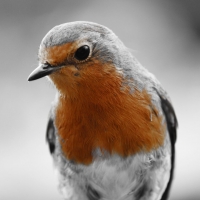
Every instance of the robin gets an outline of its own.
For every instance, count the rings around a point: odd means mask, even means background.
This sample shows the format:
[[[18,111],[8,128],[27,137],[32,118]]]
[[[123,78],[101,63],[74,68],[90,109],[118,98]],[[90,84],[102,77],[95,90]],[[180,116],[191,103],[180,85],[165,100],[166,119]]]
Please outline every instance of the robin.
[[[65,199],[72,200],[167,200],[173,176],[174,166],[177,121],[175,113],[168,96],[154,76],[144,68],[140,64],[132,55],[129,50],[111,30],[104,26],[95,23],[78,21],[59,25],[50,30],[42,41],[39,50],[39,66],[30,75],[28,80],[32,81],[47,76],[57,89],[57,95],[50,112],[46,135],[47,140],[54,163],[59,173],[59,187]]]

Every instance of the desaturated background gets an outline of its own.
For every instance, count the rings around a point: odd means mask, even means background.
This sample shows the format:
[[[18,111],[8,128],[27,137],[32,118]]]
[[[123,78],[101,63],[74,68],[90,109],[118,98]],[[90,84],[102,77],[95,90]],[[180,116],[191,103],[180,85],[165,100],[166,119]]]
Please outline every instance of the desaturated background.
[[[143,65],[157,77],[170,95],[178,117],[179,123],[177,149],[176,170],[175,177],[171,193],[171,200],[195,200],[200,199],[200,149],[199,145],[200,137],[199,125],[200,105],[200,0],[127,0],[123,1],[117,0],[89,0],[81,1],[73,0],[67,1],[55,0],[0,0],[0,92],[0,178],[0,200],[61,200],[57,187],[57,179],[54,173],[53,164],[45,140],[45,132],[48,112],[56,90],[44,79],[28,83],[27,78],[30,73],[37,65],[37,53],[40,42],[46,33],[54,26],[62,23],[80,20],[93,21],[105,25],[114,31],[128,47],[132,49],[135,55]]]

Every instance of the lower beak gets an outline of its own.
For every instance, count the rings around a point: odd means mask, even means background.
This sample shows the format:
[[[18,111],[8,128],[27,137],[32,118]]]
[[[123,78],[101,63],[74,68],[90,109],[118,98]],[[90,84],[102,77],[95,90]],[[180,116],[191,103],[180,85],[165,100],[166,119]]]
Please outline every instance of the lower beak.
[[[29,75],[28,80],[28,81],[32,81],[43,77],[51,74],[59,69],[61,67],[53,66],[52,66],[48,64],[41,64]]]

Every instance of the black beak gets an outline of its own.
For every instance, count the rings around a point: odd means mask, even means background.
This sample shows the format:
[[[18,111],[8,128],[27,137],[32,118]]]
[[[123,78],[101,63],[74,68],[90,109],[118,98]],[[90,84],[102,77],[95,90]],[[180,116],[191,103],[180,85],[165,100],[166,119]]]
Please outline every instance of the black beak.
[[[51,66],[50,64],[46,63],[45,64],[41,64],[29,75],[28,80],[28,81],[32,81],[43,77],[48,75],[58,70],[59,68],[60,70],[60,65],[59,67],[57,66]]]

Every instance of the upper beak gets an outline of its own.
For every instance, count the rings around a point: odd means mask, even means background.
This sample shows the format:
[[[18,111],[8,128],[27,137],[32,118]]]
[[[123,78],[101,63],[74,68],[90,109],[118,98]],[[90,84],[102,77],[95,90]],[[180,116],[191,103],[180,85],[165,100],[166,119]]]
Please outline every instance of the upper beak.
[[[52,66],[48,64],[41,64],[29,75],[28,80],[28,81],[32,81],[43,77],[52,73],[58,70],[61,67],[53,66]]]

